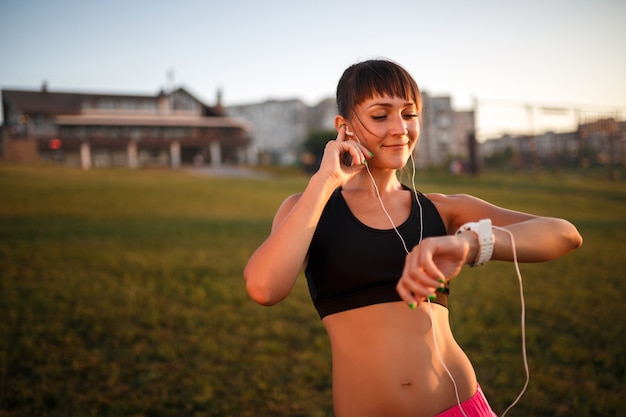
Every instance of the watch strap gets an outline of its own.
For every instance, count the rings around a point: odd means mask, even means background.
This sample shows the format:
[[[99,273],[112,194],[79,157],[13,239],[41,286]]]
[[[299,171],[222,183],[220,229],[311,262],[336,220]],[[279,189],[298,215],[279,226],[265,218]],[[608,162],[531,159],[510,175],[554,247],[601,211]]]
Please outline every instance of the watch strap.
[[[456,233],[457,235],[465,231],[470,231],[477,235],[479,247],[477,256],[472,265],[474,267],[483,265],[490,260],[493,254],[495,239],[492,228],[492,224],[490,219],[483,219],[479,221],[467,223],[459,228]]]

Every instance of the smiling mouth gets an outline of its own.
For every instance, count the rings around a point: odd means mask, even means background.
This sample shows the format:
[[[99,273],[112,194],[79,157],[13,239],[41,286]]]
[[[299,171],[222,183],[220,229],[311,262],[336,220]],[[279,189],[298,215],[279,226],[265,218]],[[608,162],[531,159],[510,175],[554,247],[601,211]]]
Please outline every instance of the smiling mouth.
[[[400,143],[402,144],[397,144],[383,145],[384,148],[397,149],[401,149],[407,146],[409,144],[405,143]]]

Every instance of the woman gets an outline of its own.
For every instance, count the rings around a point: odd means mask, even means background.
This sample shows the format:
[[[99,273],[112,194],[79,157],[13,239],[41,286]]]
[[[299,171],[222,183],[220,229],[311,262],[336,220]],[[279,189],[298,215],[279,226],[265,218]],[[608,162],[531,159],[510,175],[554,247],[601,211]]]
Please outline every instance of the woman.
[[[274,305],[289,295],[300,270],[304,265],[312,298],[330,338],[333,368],[333,402],[336,416],[495,416],[479,388],[472,365],[452,336],[447,307],[447,283],[465,264],[476,265],[491,259],[513,261],[512,238],[519,262],[546,261],[563,255],[581,245],[582,239],[575,227],[565,220],[535,216],[498,207],[468,195],[422,194],[400,183],[395,173],[410,160],[419,137],[422,102],[417,84],[403,68],[388,60],[370,60],[353,65],[344,72],[337,89],[338,114],[335,119],[338,137],[327,144],[319,169],[311,178],[304,192],[287,198],[277,212],[270,235],[251,257],[244,271],[247,291],[253,300],[263,305]]]

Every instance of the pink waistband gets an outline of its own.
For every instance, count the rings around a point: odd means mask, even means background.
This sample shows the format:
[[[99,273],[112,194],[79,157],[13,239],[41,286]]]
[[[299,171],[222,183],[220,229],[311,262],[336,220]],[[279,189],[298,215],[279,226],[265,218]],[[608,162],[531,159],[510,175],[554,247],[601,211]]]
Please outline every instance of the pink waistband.
[[[434,417],[497,417],[497,416],[490,406],[479,385],[478,384],[476,393],[470,398],[462,402],[460,407],[457,405],[446,410]]]

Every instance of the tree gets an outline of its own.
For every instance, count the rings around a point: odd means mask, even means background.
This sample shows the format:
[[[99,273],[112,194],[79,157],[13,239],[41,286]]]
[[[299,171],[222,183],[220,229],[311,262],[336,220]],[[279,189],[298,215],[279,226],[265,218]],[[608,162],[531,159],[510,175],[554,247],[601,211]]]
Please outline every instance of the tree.
[[[308,172],[314,172],[318,169],[326,144],[335,138],[337,134],[335,130],[316,130],[310,132],[308,136],[302,145],[305,156],[303,159],[303,163],[304,169]]]

